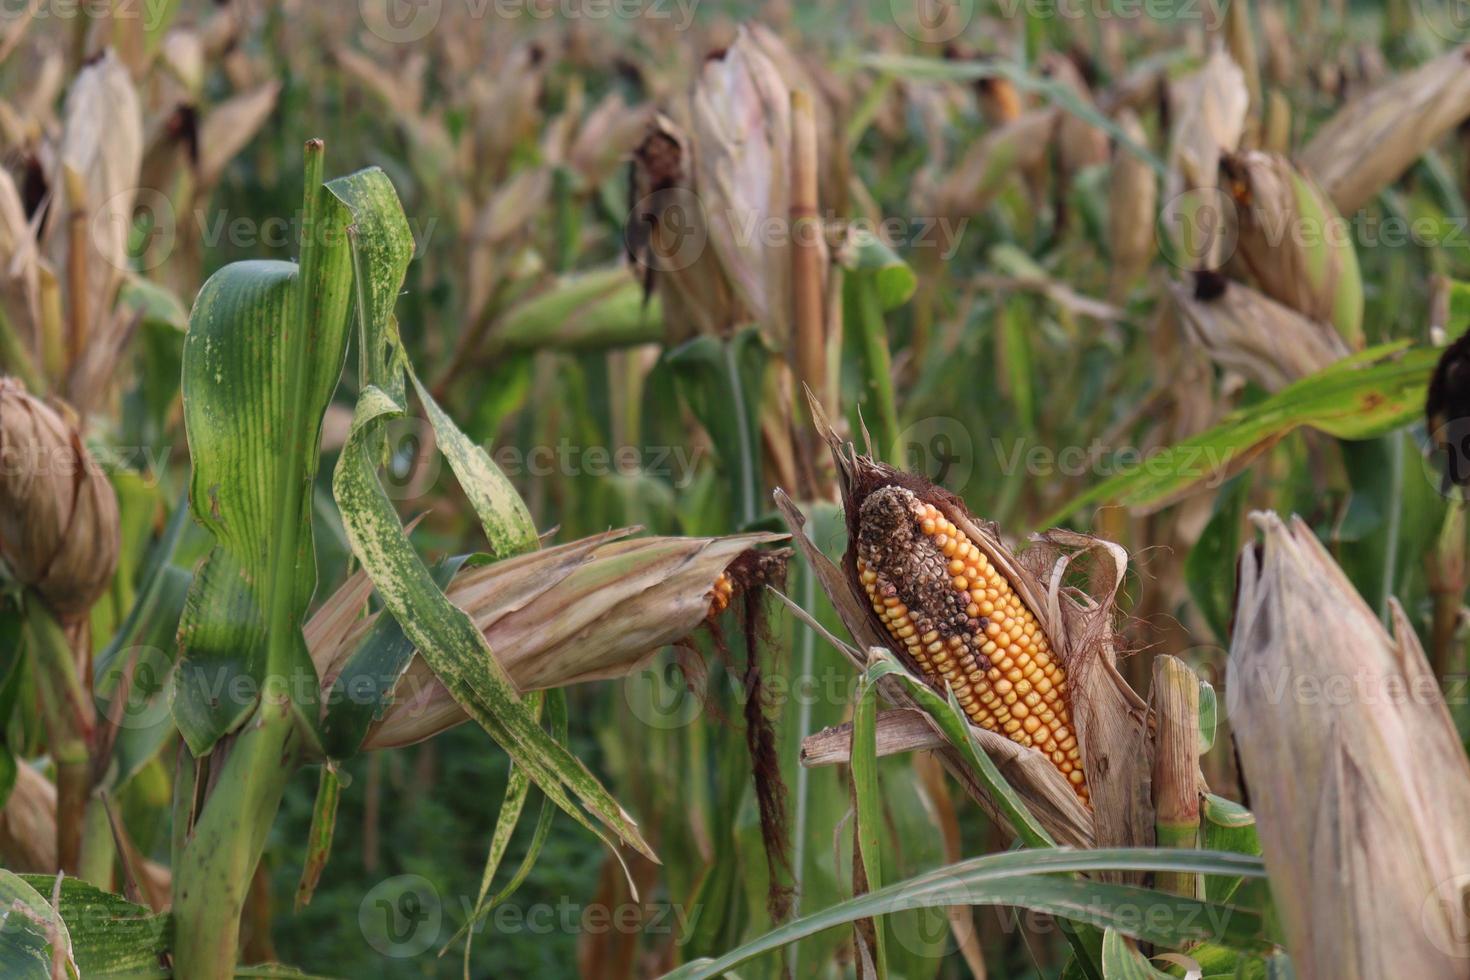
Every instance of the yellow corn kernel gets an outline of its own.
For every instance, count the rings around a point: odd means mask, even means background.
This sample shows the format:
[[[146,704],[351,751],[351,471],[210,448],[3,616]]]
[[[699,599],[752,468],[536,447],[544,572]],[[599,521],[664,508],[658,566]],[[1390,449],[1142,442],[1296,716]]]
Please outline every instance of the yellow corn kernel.
[[[710,602],[708,617],[713,619],[721,614],[728,607],[734,592],[734,583],[726,573],[721,572],[711,589],[709,594]]]
[[[1046,754],[1085,802],[1089,796],[1071,720],[1064,675],[1036,618],[978,545],[940,511],[905,488],[888,485],[868,495],[860,509],[856,561],[859,581],[897,646],[941,692],[946,681],[973,723]]]

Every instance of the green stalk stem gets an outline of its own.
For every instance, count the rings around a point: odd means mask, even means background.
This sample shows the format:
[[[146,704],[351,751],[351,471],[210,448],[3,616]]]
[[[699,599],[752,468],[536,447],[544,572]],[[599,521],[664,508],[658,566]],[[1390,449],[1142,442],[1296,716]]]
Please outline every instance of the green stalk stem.
[[[27,607],[26,627],[37,673],[43,720],[51,753],[56,769],[56,817],[57,855],[60,868],[73,876],[80,872],[84,820],[88,797],[93,783],[89,740],[94,721],[90,696],[83,688],[76,669],[75,655],[66,633],[40,601],[33,596]]]
[[[294,646],[302,643],[298,610],[294,608],[302,508],[310,477],[297,467],[315,427],[302,423],[306,413],[313,290],[319,276],[325,144],[314,138],[305,147],[305,183],[297,306],[284,380],[288,427],[282,442],[277,517],[279,529],[267,605],[267,656],[262,698],[254,716],[230,739],[220,741],[211,754],[208,791],[191,836],[185,839],[174,883],[177,976],[201,980],[226,980],[234,975],[239,945],[240,919],[255,870],[287,782],[300,760],[288,674]]]
[[[299,750],[289,698],[280,693],[266,694],[257,712],[228,745],[224,740],[214,749],[212,762],[228,752],[192,835],[186,841],[179,866],[175,870],[174,892],[176,976],[210,980],[228,980],[235,975],[241,915],[250,884],[289,777],[298,763]]]

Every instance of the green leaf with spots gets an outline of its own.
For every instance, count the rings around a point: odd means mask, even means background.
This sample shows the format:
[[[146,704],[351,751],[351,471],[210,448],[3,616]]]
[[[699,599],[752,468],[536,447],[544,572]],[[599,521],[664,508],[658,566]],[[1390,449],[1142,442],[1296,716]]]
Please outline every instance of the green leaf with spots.
[[[300,627],[317,584],[310,516],[311,488],[318,466],[322,418],[341,374],[347,343],[347,317],[353,280],[347,230],[356,215],[321,183],[321,144],[309,144],[300,262],[250,261],[230,264],[208,279],[196,300],[184,344],[182,385],[185,423],[193,465],[189,501],[194,518],[214,536],[215,545],[196,571],[179,627],[181,654],[174,705],[174,719],[194,755],[206,754],[219,738],[238,727],[254,710],[267,676],[284,677],[295,699],[306,693],[315,703],[317,679]]]

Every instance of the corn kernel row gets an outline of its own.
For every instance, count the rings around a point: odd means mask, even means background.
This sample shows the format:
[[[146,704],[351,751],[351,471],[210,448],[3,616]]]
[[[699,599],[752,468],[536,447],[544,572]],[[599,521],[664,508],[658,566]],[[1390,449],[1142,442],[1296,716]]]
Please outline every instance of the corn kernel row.
[[[900,487],[885,487],[868,497],[863,512],[876,518],[876,508],[905,509],[916,534],[905,534],[891,513],[873,523],[897,530],[859,536],[857,571],[875,613],[895,640],[928,678],[946,680],[973,723],[1045,753],[1085,801],[1088,795],[1079,748],[1070,717],[1065,673],[1035,618],[1008,581],[974,542],[933,506]],[[895,549],[912,549],[908,554],[895,554]]]

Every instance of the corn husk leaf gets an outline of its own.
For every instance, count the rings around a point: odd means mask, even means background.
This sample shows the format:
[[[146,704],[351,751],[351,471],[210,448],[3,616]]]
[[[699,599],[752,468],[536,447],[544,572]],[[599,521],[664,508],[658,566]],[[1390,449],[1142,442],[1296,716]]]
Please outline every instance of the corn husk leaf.
[[[1281,156],[1254,151],[1225,157],[1220,165],[1236,205],[1237,253],[1265,294],[1313,320],[1333,324],[1351,348],[1362,346],[1363,289],[1351,230],[1319,188]]]
[[[1215,50],[1200,71],[1171,88],[1175,120],[1171,135],[1164,199],[1166,208],[1189,208],[1188,192],[1201,192],[1197,199],[1202,206],[1210,206],[1217,187],[1218,160],[1222,153],[1234,151],[1242,138],[1250,98],[1241,70],[1224,50]],[[1224,259],[1223,229],[1186,219],[1177,229],[1167,224],[1175,253],[1198,261],[1201,268],[1217,268]]]
[[[718,577],[739,560],[755,562],[753,548],[784,537],[770,534],[715,538],[625,537],[633,531],[625,529],[477,567],[462,567],[445,589],[450,600],[469,615],[520,693],[618,677],[637,671],[657,650],[690,637],[711,614],[711,592]],[[382,712],[363,747],[374,749],[418,742],[468,719],[464,711],[409,643],[389,708]],[[307,638],[325,690],[331,688],[368,638],[387,624],[379,614],[359,618],[372,586],[360,572],[331,596],[306,627]],[[385,647],[402,642],[400,629],[372,639]],[[782,552],[761,553],[760,562],[784,564]]]
[[[1254,515],[1264,539],[1241,556],[1235,633],[1230,647],[1228,699],[1235,739],[1253,800],[1260,841],[1296,971],[1305,980],[1389,977],[1463,978],[1470,975],[1464,888],[1470,877],[1470,766],[1427,660],[1403,609],[1391,600],[1391,635],[1305,523],[1267,513]]]
[[[0,557],[18,582],[34,589],[62,622],[81,619],[108,587],[117,563],[120,544],[118,508],[113,486],[83,444],[75,422],[33,396],[15,378],[0,378],[0,507]]]
[[[791,127],[790,90],[773,63],[744,28],[724,54],[706,61],[691,99],[695,190],[704,208],[710,243],[742,305],[754,314],[769,340],[780,349],[791,335],[791,236],[789,232]]]
[[[634,154],[631,175],[631,210],[625,236],[628,253],[640,273],[646,295],[657,292],[668,328],[668,340],[673,343],[706,334],[728,337],[753,318],[726,273],[719,254],[708,246],[709,232],[706,205],[696,193],[694,179],[694,147],[684,128],[662,113],[655,118]]]
[[[1029,111],[1011,122],[994,130],[970,147],[954,169],[948,173],[935,189],[935,208],[938,214],[957,217],[981,212],[1016,176],[1027,176],[1034,180],[1039,170],[1043,167],[1061,116],[1061,110],[1048,108]]]
[[[1367,205],[1377,193],[1397,179],[1417,159],[1451,129],[1470,116],[1470,49],[1460,47],[1392,80],[1347,105],[1318,130],[1299,157],[1304,170],[1313,175],[1341,213],[1350,214]]]
[[[1332,326],[1309,319],[1249,287],[1212,273],[1199,273],[1193,284],[1177,283],[1170,285],[1170,293],[1192,340],[1222,368],[1237,371],[1273,393],[1322,370],[1352,353],[1345,342]]]
[[[84,303],[83,311],[71,310],[71,317],[79,317],[88,337],[109,320],[114,296],[128,267],[128,243],[143,151],[142,112],[127,68],[110,52],[79,73],[67,97],[61,137],[50,162],[48,182],[56,195],[50,206],[42,240],[51,264],[58,269],[69,268],[79,255],[84,256],[85,270],[71,270],[71,275],[80,275],[82,289],[71,292],[70,301]],[[82,220],[73,220],[79,208]],[[72,242],[80,234],[84,241]]]

